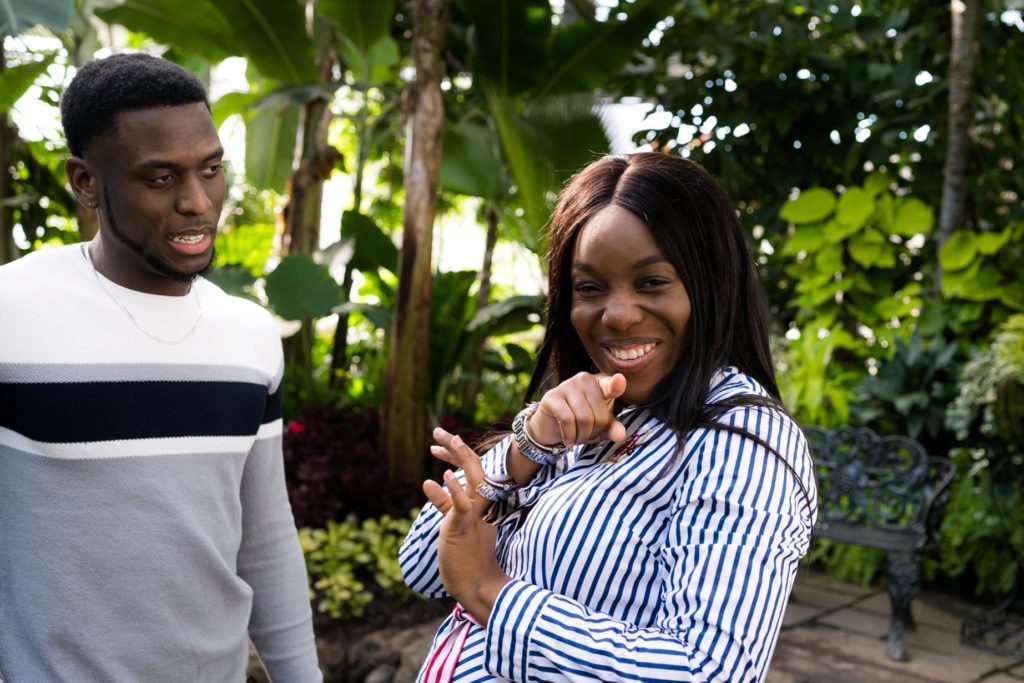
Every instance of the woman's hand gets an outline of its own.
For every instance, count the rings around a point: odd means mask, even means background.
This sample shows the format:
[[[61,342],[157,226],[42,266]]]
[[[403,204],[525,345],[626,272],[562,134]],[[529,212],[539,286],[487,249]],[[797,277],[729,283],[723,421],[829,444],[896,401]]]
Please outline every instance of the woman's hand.
[[[622,395],[626,388],[626,378],[621,374],[609,375],[602,373],[592,373],[580,372],[544,394],[537,409],[530,418],[526,425],[531,436],[541,445],[553,445],[561,443],[570,448],[576,445],[609,440],[615,442],[626,439],[626,428],[616,419],[613,409],[615,399]]]
[[[490,507],[490,501],[476,494],[476,487],[483,481],[484,473],[479,456],[457,435],[453,435],[438,426],[432,434],[437,443],[429,448],[433,456],[451,465],[455,468],[463,470],[467,483],[467,489],[473,493],[473,508],[481,518]],[[434,502],[433,498],[427,490],[428,485],[442,489],[437,483],[432,481],[426,481],[423,486],[429,498]],[[442,513],[448,513],[448,507],[442,508],[434,503]],[[450,506],[450,501],[446,501],[445,505]]]
[[[477,621],[486,626],[498,593],[511,580],[500,567],[495,556],[496,528],[482,520],[479,510],[481,498],[478,494],[470,495],[461,485],[452,471],[448,470],[443,476],[449,491],[445,491],[438,483],[430,480],[424,482],[423,489],[433,505],[446,515],[440,526],[438,549],[438,564],[440,577],[446,589]]]

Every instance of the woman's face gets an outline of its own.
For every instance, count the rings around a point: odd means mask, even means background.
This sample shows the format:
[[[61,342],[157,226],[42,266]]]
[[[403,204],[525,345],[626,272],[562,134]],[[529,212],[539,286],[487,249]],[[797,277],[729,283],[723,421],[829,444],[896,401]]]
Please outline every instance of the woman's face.
[[[608,374],[621,373],[626,377],[627,387],[622,399],[629,403],[644,403],[656,384],[678,364],[686,344],[691,308],[689,296],[677,272],[661,251],[646,225],[630,211],[611,204],[594,216],[582,229],[577,239],[571,266],[572,303],[571,321],[586,351],[600,371]]]

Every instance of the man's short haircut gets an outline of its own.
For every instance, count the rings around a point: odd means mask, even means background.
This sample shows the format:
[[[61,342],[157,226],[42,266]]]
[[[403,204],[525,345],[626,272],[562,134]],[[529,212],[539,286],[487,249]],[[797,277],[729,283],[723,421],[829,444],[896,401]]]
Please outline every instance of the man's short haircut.
[[[125,53],[87,62],[78,72],[64,92],[61,101],[61,117],[67,143],[72,155],[82,157],[85,149],[94,139],[115,128],[117,115],[121,112],[167,106],[176,106],[199,102],[209,105],[205,88],[196,76],[173,62],[143,53]]]

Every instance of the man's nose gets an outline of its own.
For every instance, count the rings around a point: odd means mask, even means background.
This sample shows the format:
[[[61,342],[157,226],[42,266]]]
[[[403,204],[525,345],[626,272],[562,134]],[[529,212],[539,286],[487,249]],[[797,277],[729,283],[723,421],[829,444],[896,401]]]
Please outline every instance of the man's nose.
[[[188,174],[183,180],[177,202],[177,208],[180,213],[191,215],[201,215],[206,213],[212,208],[213,203],[208,193],[208,189],[202,178],[197,175]]]

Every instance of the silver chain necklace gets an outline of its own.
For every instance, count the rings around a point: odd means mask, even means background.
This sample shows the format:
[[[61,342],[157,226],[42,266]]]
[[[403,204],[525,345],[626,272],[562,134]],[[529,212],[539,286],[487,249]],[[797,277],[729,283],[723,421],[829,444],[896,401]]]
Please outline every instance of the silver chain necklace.
[[[104,283],[93,262],[87,244],[82,244],[82,251],[92,270],[100,287],[114,303],[123,310],[139,330],[152,339],[160,343],[170,345],[182,343],[192,336],[198,327],[203,316],[203,311],[199,296],[198,288],[193,285],[189,289],[194,295],[198,314],[191,328],[181,337],[174,339],[170,339],[157,335],[140,322],[130,309],[111,292]]]

